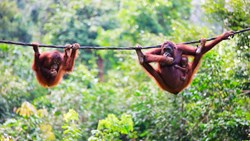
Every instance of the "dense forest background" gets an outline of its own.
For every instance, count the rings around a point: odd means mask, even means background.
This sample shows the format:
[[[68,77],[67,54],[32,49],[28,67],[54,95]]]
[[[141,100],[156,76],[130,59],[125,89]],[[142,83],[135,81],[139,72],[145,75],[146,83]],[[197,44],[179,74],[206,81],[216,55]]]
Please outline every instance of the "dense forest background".
[[[190,86],[178,95],[173,95],[158,88],[153,80],[149,78],[137,61],[136,51],[111,51],[81,50],[76,62],[74,70],[71,74],[65,76],[63,81],[54,88],[44,88],[39,85],[31,69],[33,58],[33,49],[29,47],[0,44],[0,140],[21,140],[52,140],[88,140],[92,141],[111,140],[129,140],[133,141],[140,140],[148,141],[175,140],[233,141],[250,140],[250,39],[250,32],[236,35],[232,40],[223,41],[203,57],[203,61],[199,70]],[[37,41],[43,44],[51,44],[60,45],[77,42],[82,45],[105,46],[134,46],[138,43],[144,46],[157,45],[168,39],[177,43],[187,41],[216,36],[227,30],[239,30],[250,27],[250,0],[244,0],[181,0],[138,0],[134,1],[118,0],[53,0],[49,1],[21,0],[0,0],[0,39],[25,42]],[[41,51],[54,50],[47,48],[42,48]]]

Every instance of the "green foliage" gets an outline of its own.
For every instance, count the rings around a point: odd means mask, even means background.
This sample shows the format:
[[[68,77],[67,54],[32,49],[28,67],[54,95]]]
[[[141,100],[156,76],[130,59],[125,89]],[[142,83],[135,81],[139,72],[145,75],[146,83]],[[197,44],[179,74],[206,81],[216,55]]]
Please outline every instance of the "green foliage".
[[[16,113],[22,117],[17,116],[13,118],[6,119],[5,123],[0,125],[0,133],[2,136],[3,134],[5,139],[8,139],[13,138],[13,140],[16,140],[20,138],[23,140],[48,140],[50,141],[55,140],[55,137],[51,127],[48,123],[46,118],[48,114],[46,110],[47,109],[41,109],[37,110],[32,104],[28,102],[24,102],[20,108],[17,108]]]
[[[29,42],[31,38],[31,37],[28,32],[27,23],[24,22],[21,13],[20,15],[20,11],[17,7],[15,2],[7,0],[3,0],[0,4],[0,26],[0,39],[11,40],[15,40]]]
[[[133,132],[133,123],[131,115],[123,114],[122,113],[120,121],[114,114],[109,114],[108,117],[103,120],[100,120],[98,124],[97,130],[93,130],[91,131],[92,135],[88,140],[90,141],[109,140],[120,140],[121,136],[124,139],[129,137],[130,138],[134,138],[135,136],[135,132]],[[125,136],[126,134],[127,136],[127,137]]]
[[[238,30],[240,29],[249,27],[250,21],[249,16],[250,18],[250,11],[249,9],[250,3],[249,1],[241,0],[217,0],[219,1],[208,0],[204,5],[204,7],[207,13],[214,17],[217,21],[221,21],[222,20],[226,26],[233,30]]]
[[[64,129],[63,135],[64,134],[63,140],[66,141],[72,141],[76,140],[81,136],[79,127],[76,126],[79,124],[74,123],[78,121],[79,121],[78,114],[78,113],[71,109],[70,109],[68,113],[64,114],[64,121],[66,122],[62,127],[62,129]]]
[[[112,45],[121,45],[123,46],[134,45],[137,43],[152,44],[151,38],[158,35],[169,35],[172,31],[171,25],[174,20],[188,19],[190,11],[190,1],[177,1],[173,0],[169,1],[162,0],[152,1],[147,1],[142,0],[138,1],[129,1],[131,2],[122,1],[120,4],[120,8],[117,14],[120,26],[114,29],[110,30],[99,30],[100,32],[97,40],[100,45],[110,45],[108,44],[103,44],[107,42],[112,43]],[[151,36],[147,36],[145,40],[145,34],[150,34]]]

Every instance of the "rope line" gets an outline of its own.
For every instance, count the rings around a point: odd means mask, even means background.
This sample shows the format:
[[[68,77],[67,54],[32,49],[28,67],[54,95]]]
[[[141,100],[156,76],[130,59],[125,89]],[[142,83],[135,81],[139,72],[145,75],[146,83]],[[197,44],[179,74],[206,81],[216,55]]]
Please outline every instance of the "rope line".
[[[87,49],[104,50],[134,50],[139,48],[137,47],[116,47],[108,46],[104,47],[100,46],[80,46],[79,50],[80,49]],[[9,44],[25,46],[32,46],[32,44],[31,43],[17,42],[4,40],[0,40],[0,43]],[[61,45],[48,45],[40,44],[39,47],[54,48],[65,48],[65,46]],[[157,45],[153,46],[148,46],[142,47],[139,49],[144,49],[157,48],[161,47],[161,45]],[[247,29],[244,29],[237,31],[234,32],[233,35],[245,32],[250,30],[250,28],[245,28]],[[195,41],[184,42],[180,44],[191,44],[200,43],[200,40],[197,40]],[[216,39],[216,37],[212,37],[205,40],[210,41]]]

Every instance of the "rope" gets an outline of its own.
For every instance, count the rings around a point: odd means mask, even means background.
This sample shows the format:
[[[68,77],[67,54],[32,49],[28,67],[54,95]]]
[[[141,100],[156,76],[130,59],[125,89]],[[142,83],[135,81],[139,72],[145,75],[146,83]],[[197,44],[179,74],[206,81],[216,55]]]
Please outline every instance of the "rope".
[[[80,49],[87,49],[104,50],[133,50],[138,49],[138,47],[115,47],[109,46],[105,47],[95,46],[80,46],[79,50]],[[28,46],[32,46],[32,44],[30,43],[17,42],[4,40],[0,40],[0,43],[11,44],[15,45]],[[40,44],[39,47],[54,48],[65,48],[65,46],[61,45],[46,45]],[[142,47],[139,49],[146,49],[155,48],[159,48],[162,46],[160,45],[156,45],[154,46],[148,46]],[[247,28],[242,30],[236,31],[234,32],[233,35],[245,32],[250,30],[250,28]],[[184,42],[180,44],[191,44],[200,43],[200,40],[196,40],[198,41],[194,41]],[[205,40],[210,41],[216,39],[216,37],[212,37]]]

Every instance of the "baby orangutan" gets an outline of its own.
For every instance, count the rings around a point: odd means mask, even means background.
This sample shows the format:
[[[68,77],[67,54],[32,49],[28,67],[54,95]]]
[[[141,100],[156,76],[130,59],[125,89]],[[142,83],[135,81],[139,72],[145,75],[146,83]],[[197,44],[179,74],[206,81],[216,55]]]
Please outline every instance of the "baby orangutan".
[[[64,74],[72,71],[74,66],[74,62],[77,56],[80,45],[76,43],[72,45],[69,45],[69,44],[65,46],[64,53],[58,52],[60,51],[55,51],[45,52],[40,54],[38,47],[40,45],[37,43],[32,43],[35,54],[34,55],[34,61],[32,67],[35,73],[37,79],[40,84],[44,87],[52,87],[58,84],[62,78]]]
[[[177,68],[183,72],[183,74],[180,79],[183,81],[187,80],[186,79],[186,76],[188,72],[188,57],[184,55],[182,55],[180,65],[176,64],[175,67],[176,68]]]

